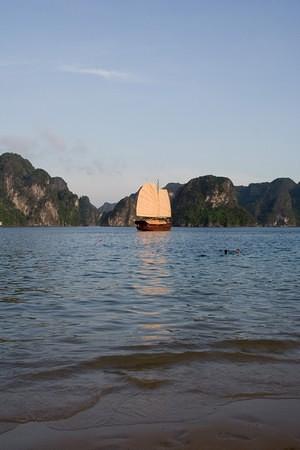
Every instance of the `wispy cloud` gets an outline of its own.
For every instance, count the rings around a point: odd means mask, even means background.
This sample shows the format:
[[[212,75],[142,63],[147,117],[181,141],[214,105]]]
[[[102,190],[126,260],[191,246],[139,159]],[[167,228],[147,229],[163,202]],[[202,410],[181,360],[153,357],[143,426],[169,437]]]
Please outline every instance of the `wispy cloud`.
[[[7,68],[15,66],[25,66],[33,64],[33,62],[31,61],[16,61],[0,60],[0,68]]]
[[[36,149],[37,145],[37,139],[35,138],[30,137],[26,136],[8,135],[0,135],[0,152],[5,151],[20,153],[27,153]]]
[[[126,71],[106,69],[98,67],[85,67],[74,65],[62,65],[57,67],[53,66],[51,70],[54,70],[74,74],[92,76],[98,77],[108,81],[112,80],[116,81],[133,82],[138,82],[142,81],[137,75]],[[16,66],[32,66],[41,70],[46,67],[45,64],[41,64],[34,61],[14,61],[0,60],[0,68],[8,68]],[[49,63],[48,68],[49,70]]]
[[[46,166],[48,165],[56,167],[57,166],[63,170],[84,173],[88,175],[97,175],[105,173],[114,173],[118,170],[113,166],[111,167],[99,160],[95,155],[95,149],[92,148],[81,139],[75,139],[71,141],[67,141],[63,136],[50,129],[46,129],[41,131],[34,136],[6,135],[0,135],[0,154],[3,152],[12,152],[20,154],[24,157],[32,160],[33,163],[41,161],[45,161]]]
[[[39,141],[41,145],[42,146],[50,148],[48,149],[53,149],[54,151],[59,153],[63,153],[68,151],[68,146],[63,136],[60,135],[48,129],[44,129],[40,134],[39,137]]]
[[[78,139],[68,143],[63,136],[49,129],[45,129],[32,136],[8,135],[0,135],[0,152],[15,152],[24,155],[29,158],[47,153],[48,156],[54,156],[55,158],[66,157],[88,153],[88,147],[85,143]]]
[[[96,76],[108,80],[132,81],[137,81],[137,77],[132,74],[132,73],[114,70],[109,70],[101,68],[95,67],[79,67],[71,65],[64,65],[59,67],[59,71],[67,72],[75,74],[88,75]]]

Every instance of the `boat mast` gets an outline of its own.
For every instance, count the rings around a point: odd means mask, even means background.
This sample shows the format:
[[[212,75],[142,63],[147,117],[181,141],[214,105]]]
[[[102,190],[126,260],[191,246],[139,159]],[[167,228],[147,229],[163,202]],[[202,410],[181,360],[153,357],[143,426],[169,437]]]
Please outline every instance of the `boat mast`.
[[[160,215],[160,211],[159,196],[159,179],[157,179],[157,217],[161,216]]]

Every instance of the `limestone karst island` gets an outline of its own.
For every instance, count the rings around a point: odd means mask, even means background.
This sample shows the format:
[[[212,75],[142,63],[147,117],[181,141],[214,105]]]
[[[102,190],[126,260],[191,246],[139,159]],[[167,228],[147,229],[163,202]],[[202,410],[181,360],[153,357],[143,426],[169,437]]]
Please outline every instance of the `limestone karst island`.
[[[278,178],[271,182],[253,183],[246,186],[234,186],[229,178],[210,175],[205,175],[190,180],[184,184],[173,182],[168,183],[165,187],[168,191],[172,206],[172,226],[205,227],[256,226],[300,226],[300,184],[288,178]],[[125,197],[115,204],[106,203],[99,207],[93,206],[87,196],[79,197],[68,189],[67,183],[62,178],[50,176],[45,170],[33,167],[30,161],[15,153],[3,153],[0,157],[0,223],[4,226],[84,226],[92,225],[107,226],[133,226],[136,219],[136,206],[137,192]]]

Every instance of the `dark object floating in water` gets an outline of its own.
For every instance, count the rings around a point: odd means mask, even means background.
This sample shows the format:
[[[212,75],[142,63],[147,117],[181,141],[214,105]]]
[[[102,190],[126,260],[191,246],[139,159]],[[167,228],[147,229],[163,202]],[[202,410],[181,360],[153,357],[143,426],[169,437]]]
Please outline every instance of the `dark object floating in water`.
[[[235,254],[239,255],[240,253],[240,249],[238,248],[236,249],[231,250],[229,249],[224,249],[224,253],[225,255],[230,254]]]

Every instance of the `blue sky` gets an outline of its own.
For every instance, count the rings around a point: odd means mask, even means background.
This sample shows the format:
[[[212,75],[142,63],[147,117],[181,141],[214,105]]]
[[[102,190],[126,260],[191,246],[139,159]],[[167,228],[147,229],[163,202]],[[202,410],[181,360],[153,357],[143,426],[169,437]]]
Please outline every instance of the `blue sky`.
[[[135,190],[144,182],[160,179],[161,185],[171,181],[185,182],[190,178],[207,174],[227,176],[236,184],[270,180],[286,175],[300,182],[300,2],[296,0],[247,0],[198,1],[194,0],[97,0],[73,1],[53,0],[0,0],[0,151],[14,151],[30,159],[35,166],[44,168],[53,176],[62,176],[75,193],[88,195],[98,207],[104,201],[115,201]]]

